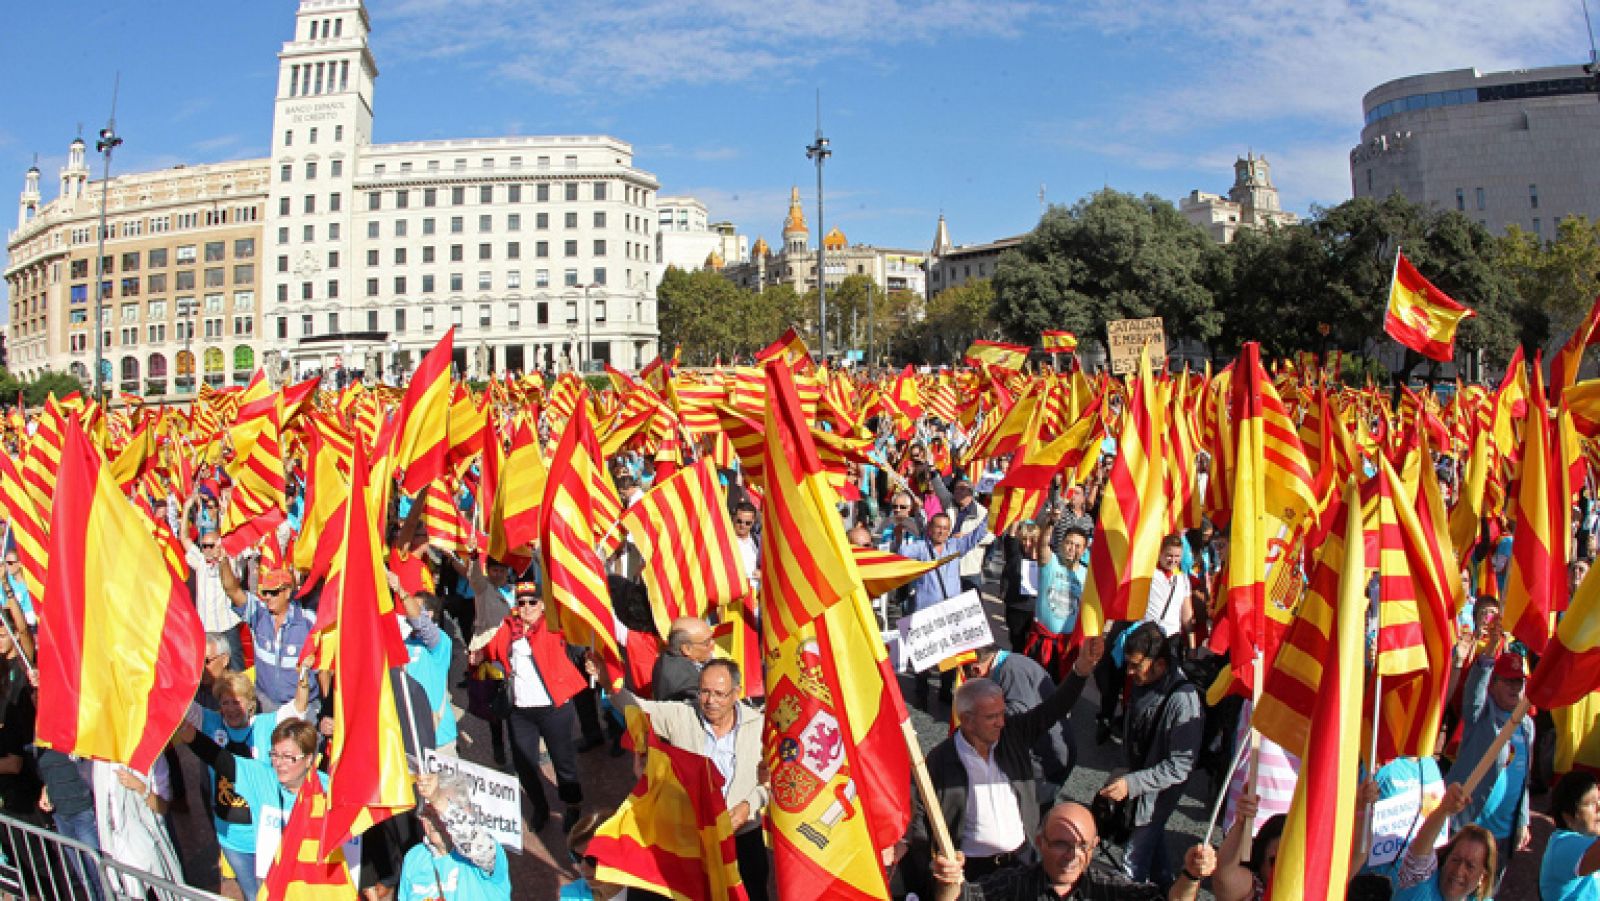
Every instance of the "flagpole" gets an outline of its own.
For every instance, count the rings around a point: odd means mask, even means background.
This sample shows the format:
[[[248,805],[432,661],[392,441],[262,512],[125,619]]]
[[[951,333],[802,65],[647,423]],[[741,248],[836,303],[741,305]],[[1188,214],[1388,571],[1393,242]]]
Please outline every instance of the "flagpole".
[[[1227,788],[1242,762],[1245,754],[1252,746],[1252,742],[1242,741],[1227,772],[1223,785],[1223,789],[1220,793],[1211,813],[1202,845],[1209,845],[1216,825],[1228,794]],[[1251,735],[1255,734],[1253,725],[1249,727]]]
[[[914,781],[922,799],[937,855],[952,861],[956,859],[956,852],[943,816],[936,813],[941,810],[940,802],[928,772],[926,762],[917,736],[908,718],[901,721],[903,735],[911,758]]]
[[[1464,783],[1463,787],[1469,796],[1497,760],[1500,752],[1509,741],[1530,708],[1530,702],[1525,693],[1519,700],[1507,721],[1501,728]]]

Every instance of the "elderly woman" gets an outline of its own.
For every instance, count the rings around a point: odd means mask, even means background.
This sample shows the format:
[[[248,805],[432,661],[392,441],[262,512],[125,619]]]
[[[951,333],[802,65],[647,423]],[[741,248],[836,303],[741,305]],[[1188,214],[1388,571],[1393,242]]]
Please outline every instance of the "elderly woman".
[[[242,888],[249,877],[264,879],[273,862],[296,797],[304,780],[314,773],[318,738],[316,728],[303,719],[289,718],[272,729],[266,762],[220,745],[208,735],[197,734],[193,724],[187,723],[179,730],[179,739],[189,742],[196,756],[212,770],[218,783],[231,786],[230,809],[248,814],[253,833],[252,855],[240,855],[241,865],[234,864],[234,855],[227,855]],[[346,847],[346,861],[361,860],[359,848]],[[308,675],[302,672],[301,681],[308,681]],[[326,775],[317,774],[326,783]],[[240,844],[236,837],[232,844]]]
[[[1593,773],[1574,771],[1563,776],[1552,791],[1550,812],[1556,827],[1547,844],[1540,871],[1540,896],[1547,901],[1575,901],[1600,895],[1600,820],[1600,782]]]
[[[282,722],[305,717],[309,693],[308,685],[299,685],[293,702],[272,713],[258,713],[254,679],[241,673],[227,672],[215,680],[213,688],[219,707],[217,711],[201,709],[199,731],[221,748],[239,757],[265,761],[271,754],[275,730]],[[251,809],[232,779],[219,780],[213,775],[210,781],[214,823],[220,848],[245,898],[254,898],[259,887],[255,874],[256,827]]]
[[[470,785],[462,776],[430,774],[418,777],[417,788],[424,801],[417,810],[424,829],[424,841],[413,847],[405,856],[396,893],[398,899],[449,898],[464,901],[509,901],[511,894],[509,866],[504,850],[486,830],[471,801]]]

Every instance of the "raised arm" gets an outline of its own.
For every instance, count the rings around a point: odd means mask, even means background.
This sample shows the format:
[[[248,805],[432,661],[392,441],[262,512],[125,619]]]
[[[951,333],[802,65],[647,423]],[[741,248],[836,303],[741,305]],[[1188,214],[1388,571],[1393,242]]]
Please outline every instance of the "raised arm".
[[[219,577],[224,593],[236,608],[242,608],[247,606],[249,595],[241,583],[231,559],[224,556],[218,562],[218,569]]]

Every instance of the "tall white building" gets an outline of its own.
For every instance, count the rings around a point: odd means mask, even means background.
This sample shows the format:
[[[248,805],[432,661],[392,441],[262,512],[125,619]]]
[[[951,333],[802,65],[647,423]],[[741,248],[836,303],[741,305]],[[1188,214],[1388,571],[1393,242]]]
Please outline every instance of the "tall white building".
[[[279,51],[269,158],[112,178],[107,279],[125,287],[108,300],[107,356],[122,386],[155,395],[193,392],[197,368],[213,383],[239,382],[259,363],[277,375],[343,366],[376,375],[406,372],[453,325],[457,366],[466,374],[578,366],[640,368],[657,354],[655,291],[662,268],[655,246],[657,179],[634,165],[631,144],[608,136],[512,137],[373,144],[373,95],[378,69],[369,46],[370,21],[362,0],[300,0],[292,38]],[[28,371],[88,371],[93,348],[87,299],[94,255],[92,236],[100,198],[78,146],[57,198],[45,204],[34,171],[23,182],[17,231],[9,234],[6,271],[12,307],[8,338]],[[246,239],[253,256],[235,264],[234,243],[210,268],[178,257],[199,247]],[[150,249],[170,268],[194,264],[198,271],[151,272]],[[158,382],[141,376],[171,370],[179,377]],[[183,292],[199,273],[207,282]]]

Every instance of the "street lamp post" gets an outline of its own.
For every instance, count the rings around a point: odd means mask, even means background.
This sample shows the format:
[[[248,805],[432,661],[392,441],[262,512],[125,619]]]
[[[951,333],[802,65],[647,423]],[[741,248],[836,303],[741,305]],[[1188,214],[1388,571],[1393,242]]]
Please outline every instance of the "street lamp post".
[[[194,323],[195,301],[192,297],[180,298],[178,306],[179,315],[184,318],[184,353],[190,364],[190,371],[191,393],[196,390],[195,380],[196,374],[199,370],[192,349],[194,333]]]
[[[826,315],[825,259],[826,234],[824,221],[823,170],[825,160],[832,155],[828,140],[823,134],[820,124],[820,93],[818,103],[818,124],[814,142],[806,147],[807,158],[813,160],[816,166],[818,191],[817,200],[817,233],[819,237],[817,251],[818,321],[819,356],[825,360],[827,354]]]
[[[588,372],[593,354],[592,331],[592,307],[590,299],[590,289],[604,287],[598,283],[587,283],[580,286],[583,290],[584,302],[584,344],[582,358],[581,372]]]
[[[95,361],[93,386],[95,399],[100,402],[104,401],[103,382],[105,377],[104,340],[104,308],[108,293],[105,278],[104,258],[108,213],[109,173],[113,149],[124,142],[115,133],[114,111],[107,126],[100,131],[95,150],[103,155],[104,163],[96,258]]]

